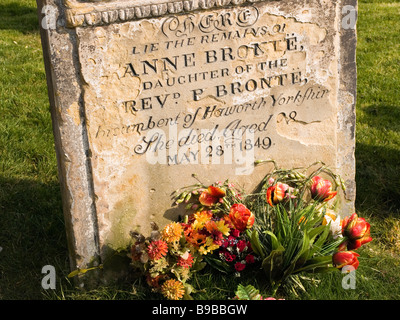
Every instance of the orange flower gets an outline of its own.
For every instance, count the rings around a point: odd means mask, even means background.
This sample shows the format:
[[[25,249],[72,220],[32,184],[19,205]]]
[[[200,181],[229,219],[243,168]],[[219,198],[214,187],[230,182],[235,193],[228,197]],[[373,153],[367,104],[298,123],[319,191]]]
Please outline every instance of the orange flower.
[[[187,257],[184,257],[180,256],[177,261],[177,265],[182,267],[185,268],[190,268],[193,264],[193,257],[188,251],[187,253]]]
[[[205,211],[198,212],[194,214],[194,217],[195,219],[192,224],[192,228],[196,230],[199,230],[203,228],[207,222],[211,220],[212,216],[213,216],[211,212],[209,211],[203,210]]]
[[[196,247],[198,247],[202,245],[206,242],[206,235],[202,234],[201,234],[196,230],[194,230],[188,234],[186,238],[187,241],[191,244]]]
[[[184,286],[183,283],[177,280],[173,279],[168,279],[170,280],[165,281],[161,287],[161,292],[167,299],[172,300],[180,300],[183,296],[185,292]]]
[[[268,188],[266,196],[268,204],[270,204],[270,206],[273,206],[277,204],[284,199],[286,191],[288,190],[289,186],[285,184],[278,182],[278,183]]]
[[[203,205],[207,206],[211,206],[216,203],[226,195],[225,191],[219,187],[209,186],[206,190],[202,192],[199,198],[200,203]]]
[[[219,229],[215,221],[214,221],[211,220],[206,223],[205,228],[208,232],[214,243],[219,245],[222,243],[223,235],[221,231]]]
[[[148,245],[147,250],[148,255],[151,260],[157,260],[161,258],[167,254],[168,252],[168,246],[166,242],[162,240],[156,240],[154,241],[153,241]]]
[[[193,231],[192,226],[192,224],[188,223],[181,223],[183,230],[183,231],[185,238]]]
[[[240,231],[244,231],[244,230],[252,227],[254,223],[255,218],[251,211],[242,204],[233,204],[230,210],[229,217],[229,218],[236,229]]]
[[[162,231],[162,236],[164,240],[168,243],[179,241],[182,235],[182,233],[183,229],[181,224],[176,222],[174,222],[165,226],[163,230]]]
[[[312,177],[311,194],[312,198],[316,200],[325,202],[330,200],[337,195],[337,191],[332,191],[332,184],[329,180],[325,180],[319,176]]]

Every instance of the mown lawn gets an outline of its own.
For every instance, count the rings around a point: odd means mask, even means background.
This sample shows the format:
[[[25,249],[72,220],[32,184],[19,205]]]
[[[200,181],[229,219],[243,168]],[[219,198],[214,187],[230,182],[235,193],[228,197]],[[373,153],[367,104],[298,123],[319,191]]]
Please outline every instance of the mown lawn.
[[[67,279],[69,268],[64,225],[46,83],[36,10],[35,0],[0,0],[0,248],[0,299],[156,299],[140,281],[84,292],[74,287]],[[400,3],[396,1],[374,1],[361,0],[359,4],[358,29],[358,50],[357,54],[358,78],[356,164],[357,197],[356,208],[359,215],[365,217],[371,222],[373,241],[361,249],[360,266],[357,270],[356,289],[343,290],[341,274],[331,274],[317,277],[318,282],[306,282],[306,291],[297,296],[286,293],[284,299],[400,299],[400,176]],[[199,287],[208,289],[193,296],[197,299],[225,299],[232,297],[235,287],[224,277],[206,273],[193,280]],[[57,285],[56,290],[42,290],[42,267],[49,264],[56,267]]]

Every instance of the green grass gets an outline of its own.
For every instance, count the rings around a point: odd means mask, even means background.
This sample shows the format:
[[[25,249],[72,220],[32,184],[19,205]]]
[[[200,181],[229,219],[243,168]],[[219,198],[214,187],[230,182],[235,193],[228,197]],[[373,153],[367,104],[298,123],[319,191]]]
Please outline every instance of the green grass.
[[[68,281],[69,265],[59,186],[46,83],[35,4],[35,0],[0,0],[0,231],[0,299],[108,299],[156,299],[161,297],[154,294],[139,280],[112,287],[103,287],[90,291],[81,291]],[[341,283],[343,276],[339,273],[315,277],[318,283],[305,281],[306,292],[300,292],[300,297],[284,291],[283,298],[291,299],[400,299],[400,217],[400,3],[396,1],[365,1],[359,1],[357,62],[358,68],[358,84],[356,144],[357,213],[371,221],[373,241],[361,249],[360,266],[357,270],[356,289],[343,290]],[[225,299],[231,297],[236,287],[229,278],[207,272],[194,278],[192,284],[198,288],[206,288],[193,295],[197,299]],[[41,289],[42,267],[48,264],[56,266],[57,290],[45,290]],[[243,283],[260,284],[257,279],[244,277]]]
[[[68,264],[66,253],[65,236],[57,171],[45,75],[35,5],[35,1],[8,1],[0,0],[0,158],[0,245],[3,249],[0,255],[0,299],[43,299],[41,289],[42,267],[47,264],[53,264],[64,273]]]
[[[396,208],[400,208],[400,152],[399,148],[400,136],[400,94],[399,90],[400,86],[400,4],[396,1],[387,2],[379,1],[363,1],[360,5],[360,9],[358,25],[358,49],[357,53],[358,69],[357,133],[356,157],[357,161],[357,185],[358,189],[357,198],[358,209],[384,209],[390,211],[392,206]]]

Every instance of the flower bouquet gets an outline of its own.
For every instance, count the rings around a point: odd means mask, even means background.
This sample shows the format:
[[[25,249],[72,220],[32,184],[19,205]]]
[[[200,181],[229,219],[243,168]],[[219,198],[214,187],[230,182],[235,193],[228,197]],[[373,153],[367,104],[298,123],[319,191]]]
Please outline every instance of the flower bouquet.
[[[192,275],[209,265],[219,272],[239,276],[248,270],[252,270],[261,275],[273,297],[282,285],[291,285],[292,290],[301,285],[299,274],[326,272],[343,269],[350,271],[355,269],[359,266],[357,249],[362,245],[372,240],[370,233],[370,225],[363,219],[354,214],[341,220],[336,208],[337,195],[340,188],[345,192],[343,180],[323,165],[309,173],[314,164],[308,168],[287,170],[276,168],[264,177],[255,192],[246,194],[228,181],[215,183],[208,186],[200,183],[178,190],[175,194],[176,204],[185,206],[188,212],[181,221],[168,224],[161,231],[154,223],[149,238],[133,231],[134,242],[131,248],[132,265],[140,269],[145,276],[149,285],[168,299],[191,299],[191,294],[195,289],[188,283]]]
[[[147,278],[147,282],[154,290],[159,292],[169,299],[177,300],[182,298],[191,299],[190,293],[195,289],[188,282],[192,274],[200,270],[208,263],[220,270],[227,271],[229,262],[237,261],[234,249],[244,259],[235,262],[234,267],[238,272],[243,271],[246,263],[250,264],[254,263],[254,257],[247,253],[251,252],[248,241],[241,238],[241,232],[252,226],[254,222],[254,215],[242,204],[237,202],[240,198],[240,193],[231,185],[226,182],[206,187],[199,185],[188,187],[177,195],[176,200],[177,204],[184,203],[191,213],[185,216],[181,222],[173,222],[167,225],[161,230],[153,222],[151,235],[147,238],[136,232],[131,232],[134,242],[131,248],[132,265],[140,269]],[[219,250],[219,256],[225,258],[220,260],[209,257]]]
[[[340,215],[335,212],[335,198],[340,187],[345,193],[345,187],[342,179],[323,165],[306,175],[312,166],[303,170],[282,170],[277,168],[263,179],[259,192],[247,197],[247,206],[255,213],[255,220],[254,229],[250,236],[250,242],[254,251],[259,255],[264,273],[274,296],[279,287],[290,282],[300,285],[298,274],[307,272],[316,273],[340,270],[347,265],[352,265],[356,270],[358,266],[357,253],[351,251],[372,240],[370,236],[370,226],[366,221],[355,214],[340,221]],[[325,179],[321,176],[326,176],[332,180]]]

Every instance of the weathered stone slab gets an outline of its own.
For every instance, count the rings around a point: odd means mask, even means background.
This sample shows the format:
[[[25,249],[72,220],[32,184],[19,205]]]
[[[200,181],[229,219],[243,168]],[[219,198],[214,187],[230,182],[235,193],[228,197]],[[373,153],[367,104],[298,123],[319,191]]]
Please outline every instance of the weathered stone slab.
[[[323,1],[189,0],[177,1],[155,0],[85,1],[37,0],[40,15],[45,4],[57,20],[55,27],[41,28],[66,220],[71,251],[72,268],[82,268],[94,261],[103,261],[111,251],[126,246],[130,239],[129,231],[133,229],[146,233],[150,221],[156,221],[161,225],[177,218],[179,211],[172,207],[171,194],[174,190],[193,183],[192,174],[196,174],[205,184],[229,178],[250,192],[264,175],[266,167],[254,167],[255,159],[275,159],[281,167],[306,166],[316,161],[323,161],[343,177],[347,185],[347,193],[342,205],[344,216],[353,211],[355,193],[354,172],[354,147],[356,78],[355,65],[355,27],[343,28],[343,8],[356,8],[356,1]]]

